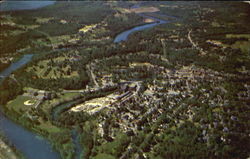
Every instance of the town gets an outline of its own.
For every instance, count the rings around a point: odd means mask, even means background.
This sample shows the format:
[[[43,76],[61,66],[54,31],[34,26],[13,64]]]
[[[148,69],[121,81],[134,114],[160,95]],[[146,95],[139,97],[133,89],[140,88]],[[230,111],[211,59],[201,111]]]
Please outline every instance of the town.
[[[250,125],[249,121],[250,85],[250,45],[249,14],[250,4],[243,2],[133,2],[118,1],[78,2],[55,2],[39,9],[0,12],[1,27],[0,48],[0,85],[1,123],[0,158],[6,156],[11,158],[34,159],[37,154],[42,155],[47,159],[122,159],[209,158],[245,159],[250,157]],[[22,145],[26,142],[25,138],[29,139],[34,148],[26,149]],[[18,140],[14,137],[21,134]]]

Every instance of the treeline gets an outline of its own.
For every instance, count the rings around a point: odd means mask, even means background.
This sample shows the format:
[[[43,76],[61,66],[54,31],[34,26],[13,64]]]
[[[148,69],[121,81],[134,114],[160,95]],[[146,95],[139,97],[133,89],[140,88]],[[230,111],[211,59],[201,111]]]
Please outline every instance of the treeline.
[[[71,90],[72,89],[76,89],[74,90],[80,89],[84,89],[86,85],[89,81],[89,79],[85,71],[80,77],[76,78],[65,78],[53,79],[49,79],[35,78],[35,81],[33,77],[37,77],[36,76],[32,76],[32,74],[26,74],[21,77],[23,78],[19,80],[23,82],[22,83],[29,87],[46,90],[52,90],[67,89]]]
[[[142,20],[143,20],[143,18],[134,13],[129,13],[125,14],[120,12],[121,11],[117,11],[116,15],[114,14],[108,17],[106,23],[107,21],[108,26],[106,27],[109,31],[110,29],[110,36],[113,37],[119,33],[125,30],[129,30],[128,29],[139,25],[144,24]]]
[[[8,63],[1,63],[0,61],[0,72],[7,68],[10,64]]]
[[[54,52],[56,53],[46,54],[48,56],[40,56],[31,62],[24,68],[22,68],[15,73],[17,80],[27,87],[30,87],[45,90],[49,90],[70,89],[84,89],[87,84],[88,84],[90,80],[86,71],[85,65],[81,63],[84,60],[72,61],[69,60],[71,56],[74,56],[74,54],[68,54],[65,60],[60,62],[56,62],[54,59],[58,57],[62,56],[63,53],[65,54],[65,52]],[[56,74],[59,76],[61,73],[62,77],[60,78],[42,78],[38,77],[37,72],[36,73],[37,69],[43,69],[47,69],[46,70],[42,76],[46,76],[51,72],[53,67],[58,67],[57,69],[53,71],[54,75]],[[47,64],[46,66],[41,65],[41,67],[36,64],[40,61],[46,60],[47,59],[51,59]],[[69,77],[64,78],[63,76],[70,76],[73,71],[77,71],[78,75],[77,77]],[[26,69],[30,67],[34,67],[31,71],[27,72]],[[70,66],[70,68],[65,71],[63,70],[68,66]],[[39,68],[36,69],[36,67],[40,67]]]
[[[13,144],[8,141],[8,139],[4,136],[3,132],[0,131],[0,138],[1,142],[5,142],[3,143],[9,146],[6,148],[7,147],[3,148],[1,147],[1,150],[0,151],[5,150],[12,149],[10,150],[15,153],[13,155],[16,157],[18,157],[18,159],[25,159],[24,155],[18,150],[17,150]],[[2,146],[3,146],[4,145],[0,145]],[[9,153],[11,152],[6,152]],[[8,156],[3,156],[6,157]]]
[[[229,92],[223,93],[210,83],[205,81],[192,91],[193,98],[180,96],[167,96],[163,94],[157,96],[163,100],[162,104],[139,105],[144,100],[140,98],[136,101],[130,100],[124,104],[120,105],[116,113],[108,115],[103,112],[102,118],[106,120],[102,124],[103,136],[100,136],[98,130],[100,129],[98,125],[100,122],[98,118],[94,120],[86,121],[82,127],[82,134],[81,141],[85,150],[84,158],[100,158],[104,156],[110,158],[133,158],[136,156],[143,158],[155,158],[163,159],[168,158],[194,158],[198,159],[207,158],[227,158],[232,159],[236,157],[241,158],[248,158],[250,148],[248,142],[249,122],[246,122],[248,118],[249,106],[243,101],[238,101],[237,94],[242,88],[242,84],[239,83],[236,85],[229,79],[224,82],[218,84],[224,87]],[[121,117],[118,115],[128,111],[127,108],[131,111],[140,110],[140,116],[138,116],[136,131],[119,132],[119,124],[117,123]],[[217,99],[219,95],[223,101],[229,101],[229,103],[224,103],[221,107]],[[189,110],[194,113],[191,120],[188,114]],[[204,91],[210,95],[205,98]],[[158,112],[160,109],[163,111],[159,116]],[[150,108],[156,108],[147,113]],[[114,135],[109,131],[113,129]],[[169,90],[165,86],[163,90]],[[217,102],[211,105],[211,101]],[[174,106],[169,104],[174,102]],[[181,84],[177,87],[183,87]],[[155,116],[157,116],[155,121]]]
[[[29,130],[42,136],[47,138],[51,143],[53,148],[61,154],[62,159],[71,159],[73,158],[75,154],[74,149],[74,145],[71,136],[71,131],[63,128],[57,128],[60,129],[60,132],[52,132],[54,133],[49,132],[44,129],[43,129],[38,126],[42,123],[37,119],[32,119],[26,115],[23,115],[28,112],[17,112],[5,106],[3,107],[4,113],[4,114],[11,118],[14,122],[16,122]],[[40,109],[36,110],[34,108],[27,113],[37,116],[38,114],[41,115],[41,118],[44,118],[41,114]],[[45,115],[45,119],[41,119],[45,121],[44,122],[48,121],[48,119]]]
[[[23,89],[22,85],[21,85],[11,78],[8,77],[3,80],[0,80],[0,105],[4,105],[9,101],[13,99],[18,95],[23,93]]]
[[[91,115],[83,111],[75,112],[73,112],[67,111],[71,108],[75,106],[83,103],[86,101],[96,98],[104,97],[105,96],[112,93],[112,92],[118,88],[114,87],[111,87],[104,90],[99,91],[95,92],[91,92],[86,94],[75,102],[66,107],[64,108],[66,109],[61,110],[59,116],[58,114],[57,119],[53,119],[56,121],[52,121],[57,125],[58,125],[66,127],[70,127],[74,125],[82,125],[85,121],[90,120],[92,119]],[[53,109],[52,112],[53,114]]]
[[[59,132],[55,133],[51,133],[46,136],[51,142],[52,140],[52,145],[58,152],[59,150],[60,155],[62,158],[63,159],[73,159],[75,156],[75,146],[72,139],[71,132],[70,130],[66,130]]]
[[[34,30],[30,30],[32,31],[26,31],[28,32],[21,33],[17,36],[10,35],[6,37],[2,37],[1,39],[0,46],[1,53],[5,53],[6,54],[8,53],[13,54],[17,53],[18,50],[30,47],[34,49],[41,46],[38,46],[34,43],[31,41],[36,41],[37,39],[41,39],[41,38],[46,40],[48,38],[43,34],[41,34],[41,33]],[[5,30],[8,31],[10,30]]]

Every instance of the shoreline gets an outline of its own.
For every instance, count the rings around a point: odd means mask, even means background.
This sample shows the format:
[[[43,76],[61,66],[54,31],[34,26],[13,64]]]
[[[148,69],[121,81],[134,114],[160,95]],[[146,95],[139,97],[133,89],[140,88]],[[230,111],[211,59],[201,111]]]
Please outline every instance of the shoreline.
[[[18,126],[20,126],[26,130],[36,135],[40,135],[41,136],[45,139],[47,139],[52,147],[56,147],[56,146],[58,143],[53,140],[53,139],[47,136],[49,135],[45,132],[41,132],[38,127],[29,127],[29,123],[23,122],[18,120],[18,119],[15,114],[17,112],[11,112],[11,111],[7,109],[8,110],[4,109],[3,112],[4,117],[5,117],[14,123]],[[141,27],[145,25],[156,24],[157,26],[158,22],[157,21],[164,22],[166,21],[153,17],[149,16],[145,16],[152,19],[156,21],[153,22],[149,23],[138,23],[139,25],[134,26],[130,28],[125,28],[125,30],[117,35],[124,33],[122,32],[125,32],[131,30],[133,30],[133,28]],[[59,149],[53,149],[57,152],[59,152],[60,158],[61,156],[60,151],[57,150]],[[142,16],[144,19],[145,17],[138,13],[138,15]],[[156,25],[153,25],[149,27],[152,28]],[[132,31],[129,35],[133,33],[135,31]],[[144,28],[140,29],[142,30],[146,29]],[[128,39],[124,40],[127,41],[127,40]],[[22,154],[24,154],[23,152]]]

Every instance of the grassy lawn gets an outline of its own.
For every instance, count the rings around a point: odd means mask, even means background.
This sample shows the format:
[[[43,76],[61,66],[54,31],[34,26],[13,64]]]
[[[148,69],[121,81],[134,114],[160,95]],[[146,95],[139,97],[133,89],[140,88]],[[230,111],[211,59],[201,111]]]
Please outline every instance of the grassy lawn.
[[[226,38],[246,38],[250,39],[250,34],[228,34],[227,33]]]
[[[226,34],[226,38],[245,38],[249,40],[247,41],[237,41],[233,44],[231,46],[232,48],[236,48],[241,49],[241,51],[246,53],[250,51],[250,34]]]
[[[55,45],[61,44],[65,41],[69,41],[71,39],[70,35],[62,35],[60,36],[54,36],[50,37],[50,40],[54,46]]]
[[[14,110],[14,111],[19,112],[27,111],[28,110],[34,106],[37,101],[33,99],[30,97],[20,95],[18,96],[17,97],[17,98],[9,102],[8,101],[7,107]],[[29,103],[31,104],[29,105],[25,105],[24,103],[28,101],[31,101]],[[32,104],[33,102],[34,104]]]
[[[74,97],[80,94],[78,93],[64,93],[64,96],[63,94],[61,98],[65,99],[69,99]]]
[[[79,75],[77,71],[71,71],[71,69],[72,69],[70,65],[64,65],[63,67],[55,66],[51,66],[50,64],[51,60],[42,60],[44,61],[39,61],[38,64],[31,67],[27,68],[27,72],[33,72],[39,78],[46,79],[50,79],[67,78],[74,78],[79,77]],[[63,56],[59,56],[61,57],[53,58],[53,62],[55,63],[62,64],[66,59],[67,61],[67,57]]]
[[[8,101],[7,107],[10,109],[14,110],[15,112],[22,113],[28,112],[34,105],[37,101],[38,100],[33,99],[30,97],[19,95],[17,98],[9,102]],[[35,125],[34,124],[35,129],[39,129],[49,133],[58,133],[62,131],[62,129],[57,127],[53,125],[52,124],[50,121],[45,121],[40,117],[36,120],[40,123]],[[69,97],[71,97],[77,94],[78,93],[68,93],[64,96]],[[23,103],[27,103],[28,100],[30,104],[31,103],[35,103],[31,105],[26,105]]]
[[[103,158],[108,159],[116,159],[112,156],[107,154],[99,154],[92,159],[105,159]]]
[[[66,100],[66,101],[71,99],[81,94],[79,93],[73,93],[69,92],[71,93],[65,93],[58,96],[58,98],[55,98],[49,101],[45,101],[45,103],[47,103],[51,105],[53,105],[59,102],[61,101],[59,100]]]
[[[38,48],[45,47],[50,47],[48,40],[54,43],[61,43],[64,39],[69,40],[68,36],[74,34],[78,33],[78,30],[86,25],[94,24],[98,23],[108,16],[113,13],[113,9],[108,6],[105,2],[74,2],[70,3],[66,2],[58,2],[54,5],[48,6],[40,9],[34,10],[21,11],[17,12],[4,13],[0,15],[1,23],[1,34],[0,46],[1,54],[11,54],[14,56],[20,52],[16,51],[26,48],[32,48],[31,51],[36,54]]]
[[[50,133],[54,133],[61,132],[61,128],[55,127],[57,126],[52,125],[52,123],[47,121],[39,120],[40,123],[39,126],[36,126],[39,128],[46,131],[46,132]]]
[[[58,98],[55,98],[51,100],[47,100],[40,105],[40,106],[46,114],[51,115],[49,114],[50,112],[51,108],[59,103],[63,103],[63,101],[68,101],[81,94],[77,93],[65,93],[63,94],[58,96]]]
[[[250,51],[250,41],[249,40],[247,41],[238,41],[232,45],[232,48],[237,48],[241,49],[241,51],[246,53]]]

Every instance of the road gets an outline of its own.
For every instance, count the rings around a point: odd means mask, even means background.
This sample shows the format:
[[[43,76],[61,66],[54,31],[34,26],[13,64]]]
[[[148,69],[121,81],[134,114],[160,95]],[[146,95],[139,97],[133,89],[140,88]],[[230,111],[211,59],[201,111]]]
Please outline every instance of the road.
[[[191,35],[192,30],[191,29],[188,33],[188,39],[194,48],[200,51],[201,55],[206,55],[206,53],[203,49],[198,46],[198,44],[197,44],[192,40]]]
[[[92,64],[87,64],[89,65],[86,65],[87,70],[89,71],[92,82],[97,86],[95,87],[99,87],[99,85],[97,81],[96,82],[96,77],[92,70],[91,66],[90,65]]]

